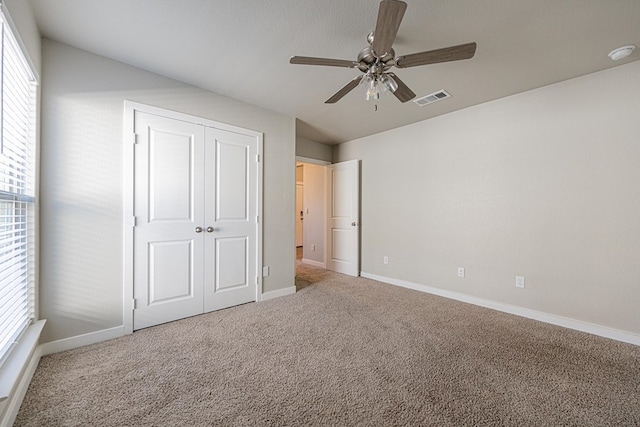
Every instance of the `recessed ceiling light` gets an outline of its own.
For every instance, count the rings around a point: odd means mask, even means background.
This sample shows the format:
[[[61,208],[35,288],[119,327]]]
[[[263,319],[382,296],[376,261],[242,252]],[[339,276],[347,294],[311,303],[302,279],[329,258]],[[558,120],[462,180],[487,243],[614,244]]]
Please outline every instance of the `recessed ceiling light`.
[[[611,59],[616,61],[629,56],[632,53],[636,46],[634,45],[628,45],[612,50],[608,55]]]

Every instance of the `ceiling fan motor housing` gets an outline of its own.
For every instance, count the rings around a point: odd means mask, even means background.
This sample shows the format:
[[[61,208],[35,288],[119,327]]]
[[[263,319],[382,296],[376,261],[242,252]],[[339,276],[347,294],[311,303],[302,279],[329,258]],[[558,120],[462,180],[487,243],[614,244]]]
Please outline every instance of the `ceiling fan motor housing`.
[[[360,51],[357,58],[358,65],[357,66],[359,70],[365,73],[370,72],[374,74],[380,74],[395,65],[395,53],[393,49],[389,49],[391,50],[383,56],[378,58],[375,55],[371,46],[368,46]]]

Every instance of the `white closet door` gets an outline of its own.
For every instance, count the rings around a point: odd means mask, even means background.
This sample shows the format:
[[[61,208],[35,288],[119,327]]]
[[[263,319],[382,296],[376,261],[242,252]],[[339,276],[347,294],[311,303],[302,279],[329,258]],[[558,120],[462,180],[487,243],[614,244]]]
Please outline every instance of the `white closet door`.
[[[199,125],[136,111],[135,120],[136,146],[134,172],[134,207],[136,218],[136,225],[134,229],[134,295],[136,307],[134,313],[134,330],[202,313],[203,309],[203,283],[204,263],[203,254],[205,233],[197,230],[204,222],[204,129]]]
[[[206,173],[206,206],[205,273],[204,308],[206,312],[256,300],[258,275],[256,270],[257,252],[257,190],[258,180],[257,173],[258,151],[257,138],[237,133],[206,127],[205,139]]]
[[[134,160],[134,212],[136,219],[133,234],[133,289],[135,305],[133,319],[133,330],[257,300],[258,283],[259,137],[135,110],[134,122],[136,138]]]

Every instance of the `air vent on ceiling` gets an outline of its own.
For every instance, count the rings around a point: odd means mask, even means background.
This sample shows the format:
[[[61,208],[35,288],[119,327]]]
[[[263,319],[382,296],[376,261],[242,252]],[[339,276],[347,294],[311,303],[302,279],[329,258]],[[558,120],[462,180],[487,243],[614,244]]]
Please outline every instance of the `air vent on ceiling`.
[[[439,91],[416,99],[414,101],[417,105],[423,106],[439,101],[439,100],[447,98],[451,96],[449,93],[444,90]]]

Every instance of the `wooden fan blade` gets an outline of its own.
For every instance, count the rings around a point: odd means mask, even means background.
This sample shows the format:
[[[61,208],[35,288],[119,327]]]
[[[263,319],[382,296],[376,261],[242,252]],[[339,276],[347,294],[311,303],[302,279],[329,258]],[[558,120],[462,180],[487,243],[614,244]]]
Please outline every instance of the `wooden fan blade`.
[[[291,64],[312,65],[331,66],[352,68],[358,65],[358,63],[353,61],[337,59],[320,58],[299,56],[292,56],[289,61]]]
[[[381,57],[390,51],[393,43],[395,39],[407,6],[405,2],[397,0],[382,0],[380,3],[376,26],[374,32],[372,47],[374,52],[377,57]]]
[[[416,95],[408,86],[393,73],[387,73],[396,82],[398,86],[397,90],[393,93],[402,103],[406,102],[414,98]]]
[[[401,56],[396,59],[396,66],[399,68],[404,68],[423,65],[467,59],[472,58],[475,53],[477,44],[475,42],[429,51]]]
[[[337,92],[324,103],[330,104],[335,103],[356,87],[357,87],[363,77],[364,76],[358,76],[351,81]]]

